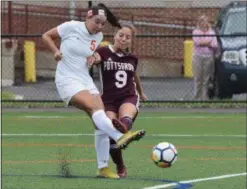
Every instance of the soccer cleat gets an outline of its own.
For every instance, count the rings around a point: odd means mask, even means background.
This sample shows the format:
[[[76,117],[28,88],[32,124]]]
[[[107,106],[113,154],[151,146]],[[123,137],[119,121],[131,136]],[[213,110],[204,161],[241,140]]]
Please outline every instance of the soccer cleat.
[[[136,136],[133,138],[133,140],[138,141],[142,138],[144,137],[145,133],[145,131],[144,130],[141,130],[137,131],[132,132],[132,135]]]
[[[145,132],[144,130],[137,130],[139,131],[135,131],[133,132],[129,131],[122,136],[117,142],[117,144],[118,148],[123,149],[127,148],[127,147],[129,144],[130,143],[133,141],[137,141],[140,140],[143,136],[144,138]]]
[[[99,171],[97,175],[97,178],[105,178],[114,179],[118,179],[121,177],[117,176],[119,175],[115,173],[108,167],[103,168],[99,169]]]
[[[127,175],[127,171],[125,166],[117,166],[117,174],[118,174],[120,178],[126,177]]]
[[[127,133],[128,131],[128,127],[124,124],[118,119],[113,118],[112,121],[113,124],[115,128],[119,131],[123,133]]]

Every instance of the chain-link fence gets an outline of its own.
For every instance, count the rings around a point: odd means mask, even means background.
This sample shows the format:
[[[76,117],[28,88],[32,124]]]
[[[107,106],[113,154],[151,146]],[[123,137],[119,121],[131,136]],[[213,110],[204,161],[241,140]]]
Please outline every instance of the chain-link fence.
[[[136,27],[138,32],[134,42],[134,52],[139,58],[138,72],[141,78],[142,85],[150,101],[194,101],[194,76],[192,62],[193,51],[192,32],[196,27],[198,18],[203,14],[208,16],[209,20],[212,25],[219,24],[216,33],[219,46],[218,56],[214,59],[217,76],[213,71],[208,88],[208,93],[210,98],[217,99],[216,97],[232,99],[233,102],[240,101],[246,101],[247,84],[247,79],[246,46],[246,8],[239,8],[231,10],[234,16],[240,12],[241,17],[231,18],[230,13],[225,14],[222,10],[230,1],[225,0],[216,2],[204,1],[155,1],[152,0],[140,1],[100,1],[106,4],[119,19],[123,23],[131,23]],[[55,1],[51,2],[19,1],[1,1],[2,31],[1,39],[2,47],[2,100],[18,100],[57,101],[60,99],[55,87],[54,80],[56,65],[52,54],[41,41],[41,34],[49,29],[69,20],[77,20],[84,21],[88,7],[92,5],[97,5],[99,1]],[[113,42],[113,34],[114,29],[108,24],[104,29],[104,41]],[[100,87],[97,70],[93,69],[93,74],[96,84]],[[234,30],[227,33],[222,32],[222,25]],[[225,58],[227,62],[225,66],[217,66],[226,63],[222,62]],[[223,79],[222,68],[226,73]],[[243,29],[234,31],[238,27]]]

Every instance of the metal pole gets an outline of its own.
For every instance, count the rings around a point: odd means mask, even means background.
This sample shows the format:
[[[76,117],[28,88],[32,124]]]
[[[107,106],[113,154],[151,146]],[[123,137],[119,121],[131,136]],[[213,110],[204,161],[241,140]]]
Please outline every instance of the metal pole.
[[[92,6],[92,1],[88,1],[88,8],[91,8]]]
[[[8,1],[8,33],[11,34],[12,34],[12,2],[10,1]]]
[[[74,20],[75,19],[75,15],[76,1],[75,0],[71,0],[69,3],[70,13],[69,14],[70,20]]]
[[[29,33],[28,30],[28,5],[25,5],[25,33],[28,34]]]

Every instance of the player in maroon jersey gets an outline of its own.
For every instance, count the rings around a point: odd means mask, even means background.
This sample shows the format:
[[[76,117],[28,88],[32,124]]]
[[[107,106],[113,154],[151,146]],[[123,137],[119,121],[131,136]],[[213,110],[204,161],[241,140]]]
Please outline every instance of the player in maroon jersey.
[[[102,84],[102,98],[107,116],[112,119],[113,123],[118,128],[120,125],[117,118],[123,123],[125,124],[126,128],[120,128],[121,132],[126,132],[132,128],[132,125],[138,113],[139,99],[144,101],[148,99],[147,98],[143,91],[140,83],[140,79],[137,73],[138,58],[130,52],[131,47],[133,38],[135,34],[135,28],[132,26],[128,26],[126,25],[119,29],[116,33],[114,37],[114,45],[110,45],[106,47],[101,47],[97,49],[93,56],[88,58],[88,65],[91,66],[94,64],[98,64],[100,67],[100,73]],[[125,177],[127,174],[125,165],[123,160],[122,153],[121,149],[117,148],[115,141],[111,139],[110,141],[111,143],[110,154],[113,160],[117,167],[117,172],[120,177]]]

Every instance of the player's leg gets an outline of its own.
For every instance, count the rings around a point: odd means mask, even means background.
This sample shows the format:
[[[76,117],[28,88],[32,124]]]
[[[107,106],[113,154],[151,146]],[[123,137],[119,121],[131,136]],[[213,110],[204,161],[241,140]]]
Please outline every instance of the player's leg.
[[[106,135],[103,131],[99,130],[95,130],[94,137],[95,135],[95,148],[97,160],[97,164],[99,171],[98,175],[101,175],[100,172],[103,169],[108,167],[109,155],[108,151],[110,150],[109,139],[108,135]],[[117,178],[117,176],[114,172],[115,175],[109,177]],[[107,177],[106,175],[105,177]]]
[[[122,101],[118,111],[118,114],[119,121],[125,125],[127,131],[131,130],[133,121],[136,117],[138,113],[139,109],[139,104],[140,104],[139,100],[139,96],[135,95],[131,96],[126,98]],[[114,125],[116,128],[116,124],[117,124],[116,122]],[[116,121],[117,122],[118,122],[118,120]]]
[[[103,111],[103,105],[100,101],[95,103],[96,99],[97,99],[96,94],[99,94],[98,90],[93,85],[91,86],[86,86],[80,82],[79,82],[75,80],[63,80],[63,82],[56,82],[57,89],[60,96],[64,101],[67,104],[71,103],[73,105],[79,109],[87,111],[86,112],[89,116],[91,118],[93,112],[102,109]],[[120,178],[117,174],[112,172],[108,167],[109,153],[109,136],[102,130],[98,130],[96,126],[95,125],[96,130],[95,131],[95,148],[97,156],[97,162],[99,170],[99,175],[103,177],[112,178]],[[85,89],[90,88],[90,91]]]
[[[121,177],[125,177],[126,175],[126,171],[123,171],[124,164],[122,156],[122,152],[121,149],[119,149],[116,143],[113,139],[110,139],[110,153],[112,160],[116,166],[117,167],[118,175]],[[115,104],[105,104],[105,108],[107,116],[112,120],[117,119],[118,106]]]
[[[126,126],[128,130],[131,130],[132,128],[133,123],[137,116],[138,115],[140,102],[139,101],[139,96],[135,95],[128,97],[123,100],[119,108],[118,113],[118,117],[121,122],[122,123]],[[139,138],[137,137],[136,139],[138,140]]]
[[[129,133],[131,132],[124,134],[124,135],[115,129],[112,124],[111,120],[107,117],[105,113],[102,109],[104,108],[103,103],[99,95],[92,95],[88,92],[89,93],[82,91],[72,97],[72,104],[81,109],[83,109],[90,115],[91,115],[93,121],[97,128],[104,132],[105,133],[98,132],[96,132],[95,139],[95,144],[97,155],[99,171],[98,176],[102,177],[113,178],[119,178],[107,167],[109,156],[109,139],[103,134],[105,134],[106,134],[112,138],[116,141],[117,141],[117,145],[120,149],[122,145],[123,146],[126,146],[132,141],[144,133],[144,131],[138,131],[134,133]],[[106,144],[106,141],[108,141],[108,144]]]
[[[104,106],[100,96],[96,94],[97,95],[93,95],[88,92],[90,91],[80,91],[72,97],[71,101],[72,105],[73,105],[78,108],[86,111],[91,117],[93,121],[97,128],[105,133],[116,141],[121,138],[123,134],[114,128],[111,121],[106,115],[104,111]]]
[[[119,110],[119,120],[127,126],[128,130],[131,130],[133,125],[133,123],[136,118],[138,113],[138,108],[133,104],[128,102],[123,104],[122,104]]]
[[[72,97],[71,102],[74,106],[78,108],[86,111],[91,117],[94,123],[99,130],[101,130],[110,137],[116,141],[119,148],[126,148],[130,142],[131,143],[134,140],[140,135],[146,131],[140,130],[130,134],[130,132],[123,134],[116,129],[113,125],[111,121],[106,115],[104,111],[104,108],[103,103],[101,97],[97,94],[98,95],[93,95],[88,92],[90,91],[80,91]]]
[[[98,177],[113,178],[119,178],[119,176],[108,168],[109,154],[110,147],[109,140],[109,136],[104,132],[102,130],[96,129],[95,132],[95,149],[97,158],[98,170],[99,170],[97,175]],[[90,117],[94,114],[93,113],[103,109],[103,105],[101,101],[99,100],[98,100],[97,96],[89,94],[89,95],[85,92],[84,91],[79,93],[79,95],[83,95],[83,98],[77,94],[72,99],[72,104],[78,108],[81,109],[85,110]],[[83,102],[84,98],[86,98],[86,101],[90,103],[88,104]],[[110,125],[106,119],[105,123]],[[96,128],[100,126],[96,125],[95,125]],[[102,117],[98,118],[96,119],[102,119]],[[108,126],[111,127],[113,126]]]
[[[137,108],[131,103],[125,103],[120,107],[119,112],[119,117],[120,121],[126,125],[128,129],[128,130],[132,129],[132,126],[135,119],[138,113]],[[127,175],[127,171],[123,158],[122,151],[123,150],[119,149],[115,152],[115,159],[118,163],[117,164],[117,172],[120,177],[126,177]]]
[[[99,128],[105,135],[101,135],[103,133],[95,132],[96,138],[102,138],[108,140],[108,137],[115,138],[117,141],[117,145],[121,148],[126,147],[129,143],[133,141],[137,134],[133,133],[128,133],[124,135],[113,127],[111,120],[105,115],[103,104],[99,95],[91,95],[94,94],[98,94],[97,89],[93,90],[83,90],[85,86],[79,82],[74,81],[73,85],[71,85],[71,81],[66,80],[62,82],[55,82],[60,96],[64,101],[67,105],[69,102],[73,105],[78,108],[86,111],[88,115],[92,118],[97,128]],[[107,175],[107,178],[116,177],[110,173],[108,169],[102,169],[101,175]],[[108,148],[106,145],[105,149],[108,149],[103,151],[107,151],[108,156],[109,150],[109,142],[107,142]],[[101,144],[101,142],[97,142],[96,145]],[[102,166],[99,162],[100,168]],[[100,153],[97,149],[97,153]],[[106,157],[101,159],[107,159]]]
[[[118,147],[116,141],[114,141],[114,140],[110,138],[110,142],[109,140],[110,144],[110,153],[112,156],[112,151],[116,151],[114,150],[119,148]],[[117,113],[112,111],[106,111],[107,116],[112,120],[113,119],[117,119]],[[112,158],[113,161],[116,165],[116,161],[115,163],[114,158]]]
[[[133,96],[128,98],[127,98],[124,100],[119,108],[118,115],[120,121],[125,124],[128,130],[132,129],[132,125],[138,113],[139,107],[139,100],[138,96]],[[117,168],[117,172],[120,177],[125,177],[127,176],[127,172],[125,164],[123,159],[122,150],[118,148],[110,148],[110,154],[112,158],[114,163],[115,163]]]

